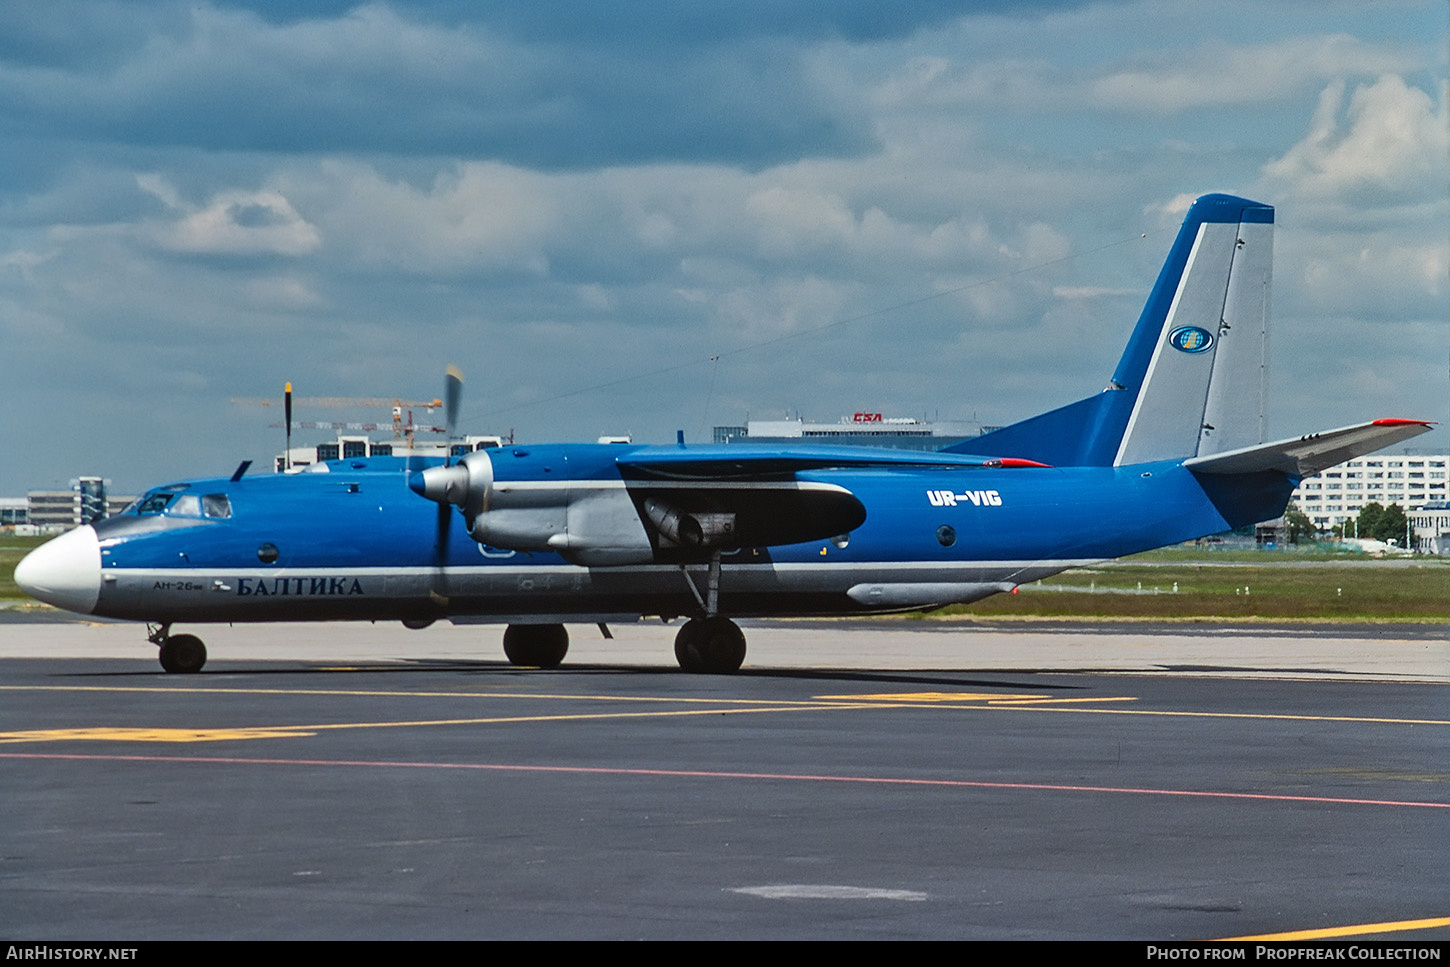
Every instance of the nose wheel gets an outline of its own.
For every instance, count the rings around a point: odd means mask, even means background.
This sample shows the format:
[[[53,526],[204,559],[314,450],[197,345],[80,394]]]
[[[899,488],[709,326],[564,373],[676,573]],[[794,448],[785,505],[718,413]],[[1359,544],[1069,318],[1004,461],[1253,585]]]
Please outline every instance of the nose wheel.
[[[733,673],[741,667],[746,653],[746,640],[740,628],[728,618],[715,616],[688,620],[680,629],[675,640],[675,655],[681,668],[689,672],[719,674]]]
[[[148,625],[148,640],[159,647],[158,655],[161,666],[166,672],[186,674],[198,672],[204,666],[207,656],[205,645],[200,638],[190,634],[170,635],[170,622],[157,625],[153,624]]]

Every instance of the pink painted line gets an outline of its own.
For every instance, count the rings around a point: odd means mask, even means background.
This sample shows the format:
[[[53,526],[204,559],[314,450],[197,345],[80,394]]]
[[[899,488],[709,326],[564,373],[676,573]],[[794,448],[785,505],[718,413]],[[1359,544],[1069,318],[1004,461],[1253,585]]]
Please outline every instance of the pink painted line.
[[[439,769],[591,775],[619,775],[657,777],[826,782],[948,788],[964,788],[1151,795],[1185,797],[1450,809],[1450,803],[1173,789],[958,780],[721,771],[466,763],[228,757],[196,757],[46,753],[0,753],[0,759],[144,762],[190,764],[224,764]]]

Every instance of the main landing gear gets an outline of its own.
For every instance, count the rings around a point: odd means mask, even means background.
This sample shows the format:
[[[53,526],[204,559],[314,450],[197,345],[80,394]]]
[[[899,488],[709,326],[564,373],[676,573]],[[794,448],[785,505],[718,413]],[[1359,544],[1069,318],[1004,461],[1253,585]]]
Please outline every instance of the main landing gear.
[[[681,574],[699,609],[696,616],[687,621],[678,631],[674,647],[676,659],[683,670],[694,673],[727,674],[740,670],[746,654],[746,641],[743,632],[733,621],[719,613],[719,592],[721,577],[721,553],[717,549],[711,555],[702,591],[686,566],[680,565]],[[562,624],[509,624],[503,635],[504,652],[510,663],[520,667],[554,668],[560,665],[567,654],[569,639],[567,631]],[[601,623],[601,631],[609,638],[608,629]]]
[[[734,673],[742,666],[746,651],[746,641],[743,633],[734,622],[718,613],[721,572],[721,553],[717,549],[712,555],[706,575],[706,588],[703,596],[685,565],[681,565],[681,572],[700,609],[700,616],[689,620],[680,628],[675,641],[675,654],[680,667],[687,672],[722,674]]]
[[[567,631],[562,624],[543,624],[539,625],[508,625],[503,636],[504,651],[511,665],[544,668],[554,668],[561,664],[567,652],[569,639]]]
[[[740,628],[730,619],[718,616],[690,619],[680,629],[676,637],[674,649],[679,666],[686,672],[724,674],[733,673],[741,667],[746,653],[746,640]]]
[[[158,656],[162,668],[169,673],[189,674],[199,672],[204,665],[207,657],[205,645],[199,637],[190,634],[170,635],[168,623],[150,629],[148,640],[160,646]]]

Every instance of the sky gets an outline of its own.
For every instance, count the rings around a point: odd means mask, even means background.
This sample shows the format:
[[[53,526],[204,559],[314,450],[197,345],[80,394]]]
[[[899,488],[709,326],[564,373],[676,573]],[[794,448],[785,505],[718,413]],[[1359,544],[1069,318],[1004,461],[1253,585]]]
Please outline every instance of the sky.
[[[231,403],[234,397],[278,397],[289,379],[299,396],[435,398],[452,363],[466,374],[461,429],[539,443],[629,433],[638,442],[709,441],[712,426],[795,415],[827,423],[858,410],[1002,425],[1094,393],[1106,383],[1191,198],[1221,190],[1277,206],[1269,437],[1278,438],[1385,416],[1450,421],[1450,152],[1447,95],[1450,7],[1442,0],[1015,2],[509,2],[0,2],[0,496],[58,487],[81,475],[107,476],[117,494],[184,477],[228,474],[244,458],[266,466],[283,445],[277,410]],[[299,420],[387,420],[387,410],[298,409]],[[1443,427],[1414,445],[1450,451]]]

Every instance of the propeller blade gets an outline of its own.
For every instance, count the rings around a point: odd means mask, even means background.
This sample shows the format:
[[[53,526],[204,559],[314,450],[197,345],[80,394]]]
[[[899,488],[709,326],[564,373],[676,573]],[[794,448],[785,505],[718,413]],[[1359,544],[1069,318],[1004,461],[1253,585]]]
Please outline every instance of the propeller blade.
[[[461,404],[463,377],[460,369],[454,365],[449,365],[446,370],[445,381],[445,408],[446,420],[445,424],[450,454],[456,432],[458,412]]]
[[[285,434],[285,440],[284,469],[290,469],[290,441],[292,430],[292,384],[287,380],[284,390]]]
[[[446,607],[447,595],[445,568],[447,563],[449,539],[451,531],[452,503],[462,503],[467,484],[467,472],[465,467],[451,468],[452,453],[462,393],[463,377],[460,368],[450,364],[445,371],[445,420],[447,447],[444,466],[450,468],[444,475],[448,479],[441,494],[424,492],[426,496],[439,501],[436,544],[439,587],[435,588],[432,596]]]

